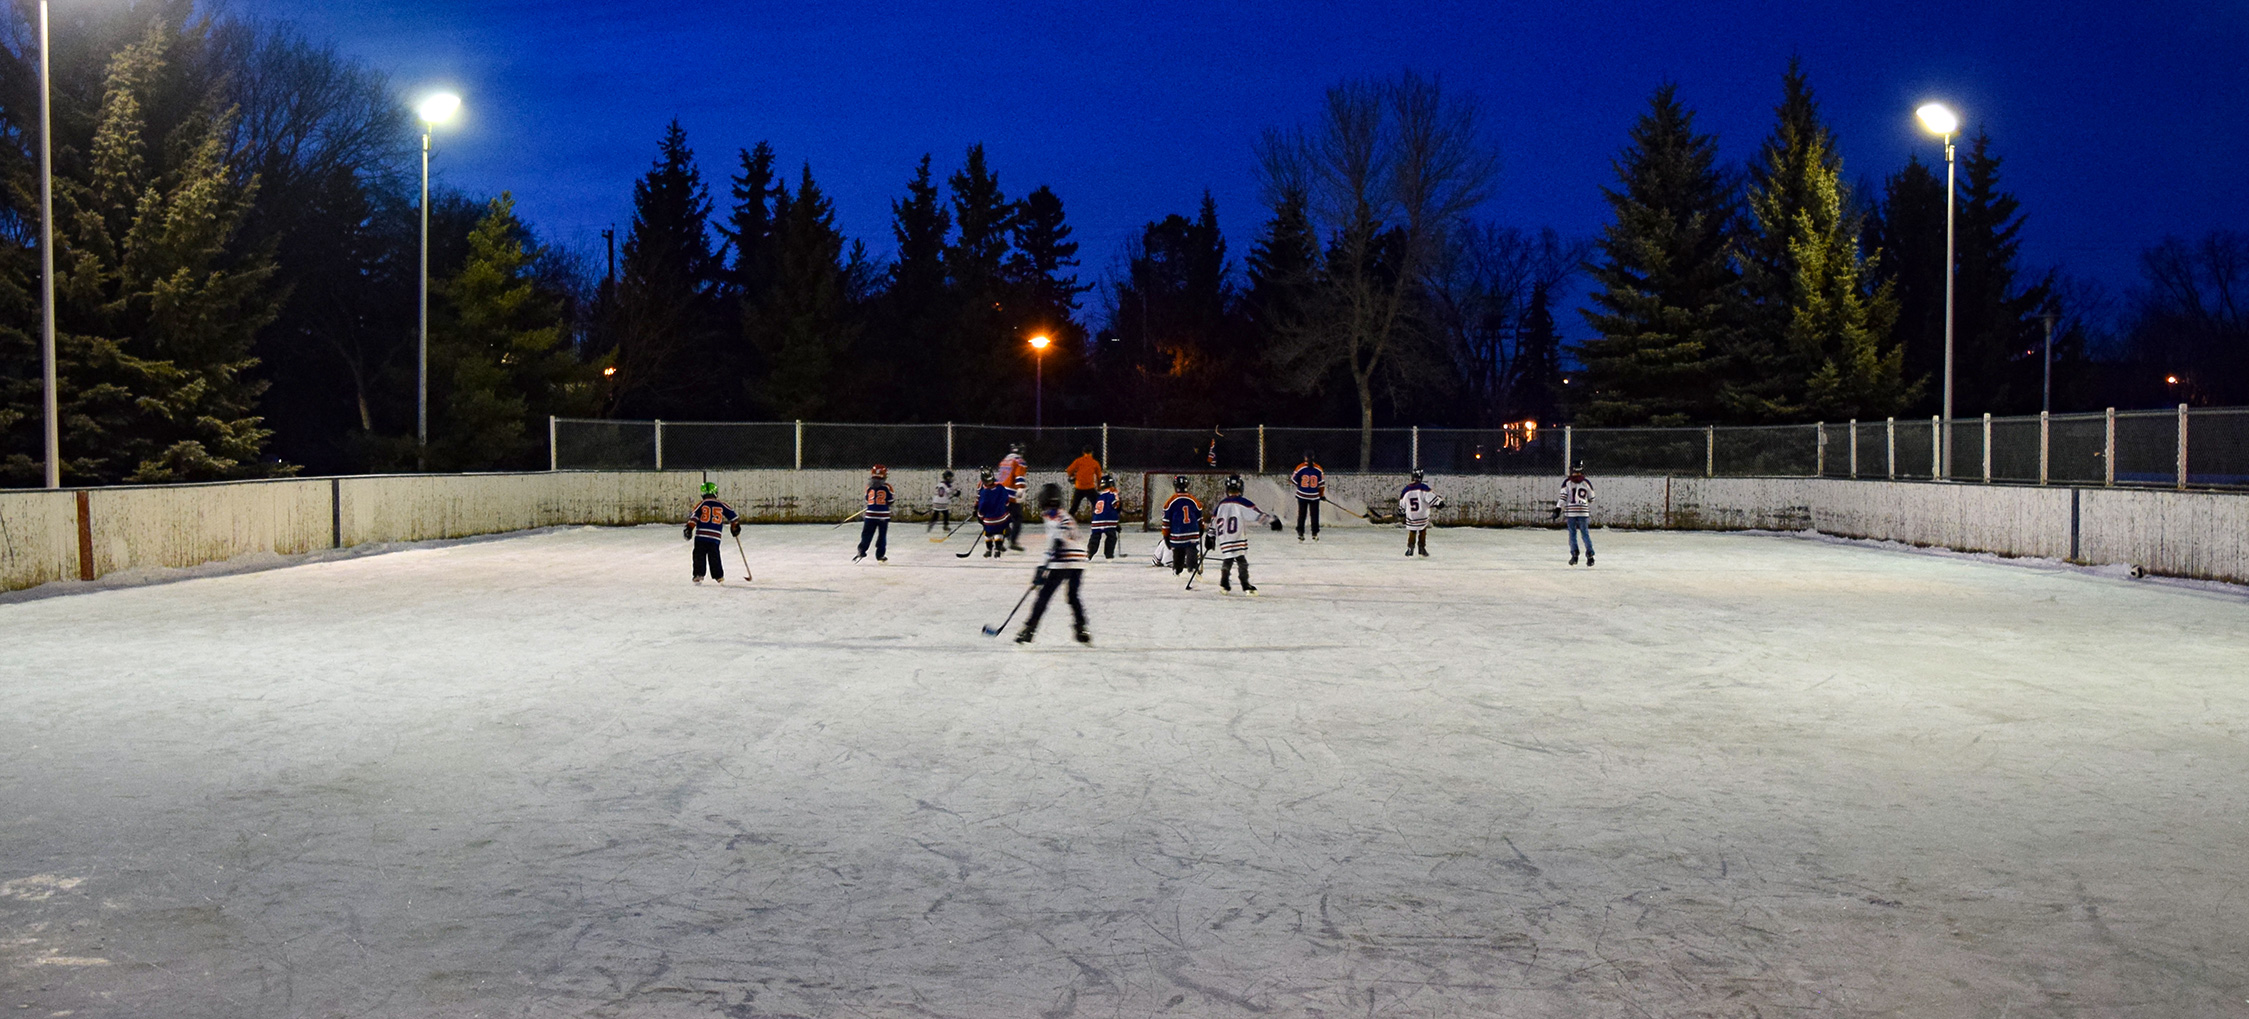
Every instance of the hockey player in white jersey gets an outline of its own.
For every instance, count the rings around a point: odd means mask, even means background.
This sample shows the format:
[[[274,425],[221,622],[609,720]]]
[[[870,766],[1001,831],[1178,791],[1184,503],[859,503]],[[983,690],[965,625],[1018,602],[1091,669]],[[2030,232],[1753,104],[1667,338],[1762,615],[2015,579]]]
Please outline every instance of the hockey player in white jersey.
[[[950,511],[952,499],[962,493],[955,483],[954,471],[947,470],[942,473],[940,481],[934,487],[930,501],[930,519],[924,533],[933,531],[938,525],[941,518],[949,532],[952,527],[952,519]]]
[[[1417,468],[1411,472],[1411,481],[1401,492],[1398,502],[1401,517],[1407,534],[1406,555],[1410,557],[1417,554],[1427,557],[1427,532],[1433,510],[1442,507],[1445,502],[1424,482],[1424,471]]]
[[[1225,496],[1209,513],[1210,533],[1215,541],[1215,554],[1221,562],[1221,589],[1231,591],[1230,577],[1238,563],[1243,593],[1255,595],[1258,590],[1250,581],[1249,562],[1247,554],[1249,533],[1253,528],[1269,521],[1276,530],[1280,528],[1279,518],[1264,511],[1243,496],[1245,485],[1240,475],[1230,475],[1225,482]]]
[[[1570,547],[1569,565],[1577,565],[1579,538],[1583,538],[1586,564],[1590,569],[1594,564],[1594,551],[1589,528],[1590,504],[1596,495],[1585,475],[1583,462],[1573,464],[1571,472],[1563,483],[1552,515],[1565,521]]]

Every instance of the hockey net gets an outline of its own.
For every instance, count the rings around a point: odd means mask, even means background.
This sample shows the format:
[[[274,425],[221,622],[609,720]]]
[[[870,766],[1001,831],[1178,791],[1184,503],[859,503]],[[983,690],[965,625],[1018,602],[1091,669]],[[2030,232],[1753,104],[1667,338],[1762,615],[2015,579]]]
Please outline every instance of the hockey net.
[[[1286,507],[1282,485],[1271,476],[1221,469],[1144,471],[1140,493],[1139,513],[1145,531],[1161,530],[1164,508],[1174,493],[1175,480],[1184,476],[1188,483],[1187,491],[1208,511],[1226,496],[1225,482],[1228,477],[1239,474],[1245,481],[1245,495],[1268,511],[1279,515]]]

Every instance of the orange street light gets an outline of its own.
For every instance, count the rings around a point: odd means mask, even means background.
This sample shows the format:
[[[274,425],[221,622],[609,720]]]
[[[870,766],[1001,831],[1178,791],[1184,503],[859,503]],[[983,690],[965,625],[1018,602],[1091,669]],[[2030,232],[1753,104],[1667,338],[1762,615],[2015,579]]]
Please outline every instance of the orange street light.
[[[1043,352],[1052,342],[1045,334],[1036,334],[1028,338],[1028,343],[1034,349],[1035,367],[1035,412],[1034,425],[1035,433],[1043,433]]]

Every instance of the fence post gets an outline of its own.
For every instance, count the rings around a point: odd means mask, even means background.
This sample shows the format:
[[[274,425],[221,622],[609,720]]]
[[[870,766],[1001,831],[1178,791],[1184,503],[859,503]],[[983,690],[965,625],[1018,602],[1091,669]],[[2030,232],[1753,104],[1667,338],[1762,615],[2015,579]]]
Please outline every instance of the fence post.
[[[1887,477],[1894,481],[1897,475],[1896,466],[1896,418],[1892,416],[1886,419],[1886,455]]]
[[[801,471],[803,467],[804,437],[803,426],[801,418],[794,421],[794,469]]]
[[[2106,409],[2103,459],[2104,463],[2104,487],[2114,487],[2116,472],[2115,466],[2116,450],[2116,408],[2110,407]]]
[[[1572,425],[1564,425],[1563,469],[1566,474],[1574,466],[1573,437]]]
[[[1109,424],[1105,421],[1101,426],[1101,459],[1105,470],[1111,469],[1110,461]]]
[[[1931,419],[1932,431],[1932,455],[1931,478],[1943,480],[1947,477],[1943,472],[1942,455],[1944,441],[1942,417],[1934,414]]]
[[[2039,479],[2040,486],[2050,484],[2050,412],[2042,410],[2040,416]]]
[[[1848,436],[1850,445],[1849,464],[1849,474],[1852,479],[1857,479],[1859,474],[1858,433],[1858,420],[1854,418],[1848,420]]]
[[[1411,428],[1411,441],[1410,468],[1416,470],[1420,469],[1421,465],[1419,454],[1419,426],[1414,424]]]
[[[558,448],[557,444],[558,428],[558,417],[550,414],[549,423],[550,472],[558,470]]]
[[[949,421],[945,423],[945,463],[948,470],[955,466],[954,428],[953,422]],[[1107,427],[1105,423],[1103,429],[1104,463],[1107,463]]]
[[[663,459],[663,423],[661,419],[655,419],[653,423],[654,435],[654,450],[655,470],[660,471],[664,470]]]
[[[1706,455],[1705,474],[1706,478],[1714,477],[1715,447],[1715,426],[1706,426]]]
[[[2189,475],[2188,460],[2188,422],[2189,408],[2187,403],[2180,403],[2177,408],[2177,421],[2176,484],[2178,489],[2185,489],[2188,484]]]
[[[1265,424],[1258,424],[1257,429],[1257,473],[1262,474],[1266,473],[1267,454],[1266,449],[1266,428]]]
[[[1982,481],[1987,484],[1991,482],[1993,473],[1992,441],[1992,413],[1984,412],[1982,419]]]
[[[1815,477],[1824,477],[1827,446],[1827,437],[1824,420],[1815,424],[1816,444]]]

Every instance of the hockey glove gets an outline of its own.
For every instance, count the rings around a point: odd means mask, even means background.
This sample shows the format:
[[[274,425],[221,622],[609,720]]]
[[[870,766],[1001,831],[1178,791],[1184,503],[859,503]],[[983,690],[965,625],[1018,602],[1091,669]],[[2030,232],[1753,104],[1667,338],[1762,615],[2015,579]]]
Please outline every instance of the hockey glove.
[[[692,540],[694,533],[694,525],[691,523],[683,526],[683,540]]]
[[[1561,518],[1562,512],[1561,508],[1557,506],[1552,509],[1550,519],[1554,520],[1558,520]]]
[[[1274,532],[1281,532],[1284,528],[1280,519],[1277,516],[1269,521],[1270,529]]]
[[[1216,542],[1216,537],[1214,532],[1206,532],[1203,541],[1203,546],[1205,550],[1210,550],[1215,548]]]
[[[739,536],[741,529],[739,522],[735,522],[730,525],[731,529],[731,534],[736,537]]]
[[[1035,569],[1033,579],[1033,585],[1039,585],[1044,584],[1048,578],[1049,574],[1049,567],[1042,565]]]

